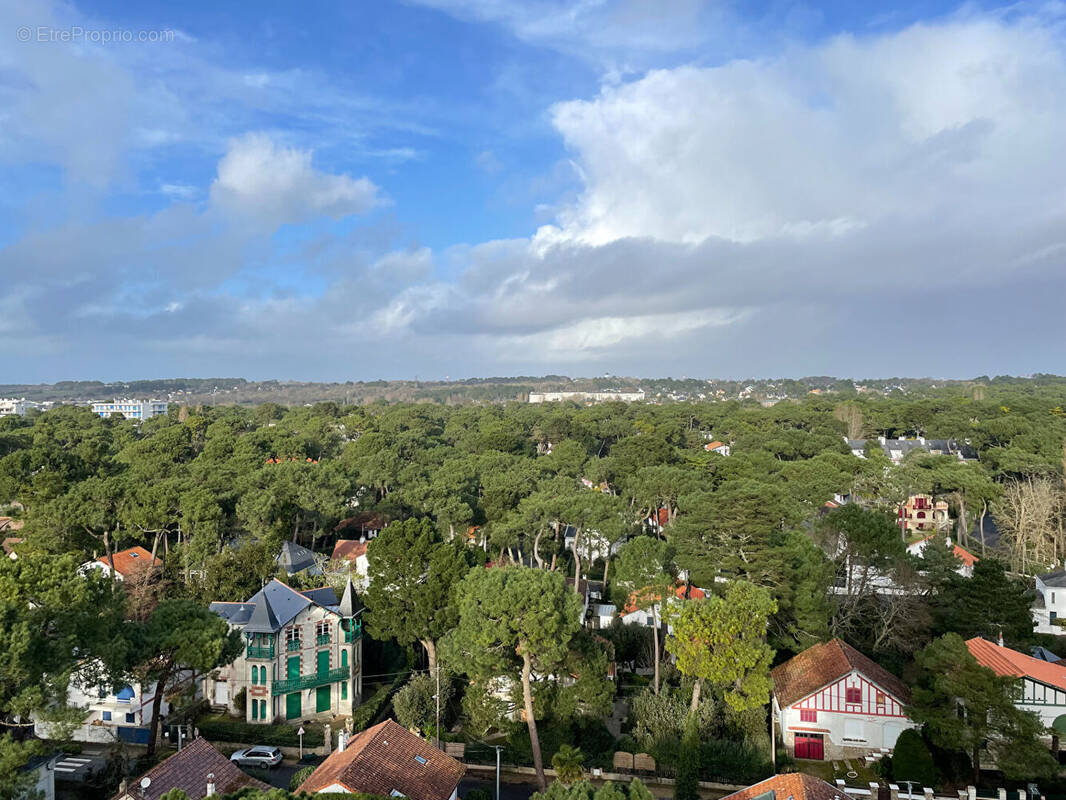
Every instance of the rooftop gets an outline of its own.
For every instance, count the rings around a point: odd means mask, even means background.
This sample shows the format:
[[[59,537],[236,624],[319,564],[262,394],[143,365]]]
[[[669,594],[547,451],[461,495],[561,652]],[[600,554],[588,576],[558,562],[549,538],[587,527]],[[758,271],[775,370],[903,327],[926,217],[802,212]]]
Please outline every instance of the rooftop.
[[[1028,677],[1041,683],[1066,691],[1066,666],[1036,658],[978,637],[966,641],[967,648],[980,665],[988,668],[1000,676]]]
[[[829,642],[815,645],[773,669],[771,675],[774,685],[774,692],[781,707],[789,706],[855,671],[859,673],[904,703],[909,702],[910,694],[908,687],[897,677],[857,650],[839,639],[834,639]]]
[[[127,792],[121,792],[114,796],[115,800],[130,798],[137,800],[157,800],[172,789],[181,789],[192,800],[200,800],[207,795],[207,775],[213,773],[216,795],[228,794],[247,787],[265,790],[271,788],[243,772],[220,753],[206,739],[197,738],[147,772],[143,777],[129,781]],[[151,782],[142,792],[140,784],[145,777]]]
[[[798,772],[777,775],[729,795],[722,800],[784,800],[851,800],[850,795],[822,780],[807,774]]]
[[[350,792],[361,792],[387,797],[398,793],[412,800],[448,800],[466,771],[464,765],[390,719],[357,734],[351,739],[343,751],[335,750],[308,778],[299,788],[300,792],[317,792],[330,786],[341,786]]]

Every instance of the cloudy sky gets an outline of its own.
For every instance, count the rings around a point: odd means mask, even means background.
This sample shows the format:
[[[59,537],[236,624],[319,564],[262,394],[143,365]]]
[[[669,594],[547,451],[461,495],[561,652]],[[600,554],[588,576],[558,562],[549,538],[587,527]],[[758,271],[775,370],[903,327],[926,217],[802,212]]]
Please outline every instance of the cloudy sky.
[[[561,373],[729,377],[819,374],[965,376],[1066,371],[1066,3],[826,0],[379,0],[240,3],[0,0],[0,382],[218,375],[325,380]]]

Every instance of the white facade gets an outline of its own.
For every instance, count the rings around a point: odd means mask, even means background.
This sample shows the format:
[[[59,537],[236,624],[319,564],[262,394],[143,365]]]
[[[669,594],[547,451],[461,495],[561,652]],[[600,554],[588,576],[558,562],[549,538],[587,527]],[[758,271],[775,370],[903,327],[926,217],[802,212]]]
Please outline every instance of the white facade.
[[[781,734],[787,749],[798,758],[835,759],[892,749],[903,729],[918,727],[904,713],[901,701],[854,669],[850,674],[782,709],[774,696],[774,712],[779,721]]]
[[[1058,619],[1066,619],[1066,585],[1055,585],[1061,583],[1066,584],[1066,573],[1053,573],[1035,578],[1035,587],[1039,597],[1032,609],[1035,632],[1056,635],[1066,635],[1066,628],[1054,623]]]
[[[645,400],[645,393],[642,389],[633,392],[609,391],[586,392],[582,391],[538,392],[529,392],[529,403],[560,402],[570,400],[581,402],[603,402],[612,401],[637,402]]]
[[[20,415],[19,416],[25,415],[26,411],[25,399],[0,398],[0,416]]]
[[[117,415],[122,416],[128,419],[141,420],[167,414],[168,402],[159,400],[139,400],[127,399],[117,400],[112,401],[96,402],[92,404],[93,412],[105,418]]]
[[[91,684],[85,675],[75,675],[68,686],[67,705],[87,709],[87,715],[82,725],[73,732],[72,737],[75,741],[90,742],[116,742],[120,737],[119,728],[143,728],[150,725],[156,690],[155,686],[133,683],[112,694],[110,688]],[[49,738],[51,724],[35,718],[35,733],[42,738]],[[160,708],[161,718],[169,712],[169,705],[164,696]]]

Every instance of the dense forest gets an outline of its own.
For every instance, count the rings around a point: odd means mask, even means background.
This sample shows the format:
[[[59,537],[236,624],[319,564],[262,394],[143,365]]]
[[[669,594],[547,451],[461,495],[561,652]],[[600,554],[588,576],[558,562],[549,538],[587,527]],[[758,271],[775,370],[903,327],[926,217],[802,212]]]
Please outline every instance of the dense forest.
[[[9,650],[0,678],[0,710],[7,716],[45,704],[73,667],[64,646],[86,653],[115,648],[101,616],[111,612],[105,586],[69,587],[63,572],[90,558],[138,543],[165,559],[164,579],[145,589],[121,615],[149,636],[159,607],[194,629],[197,608],[213,600],[244,600],[277,572],[276,555],[286,539],[327,554],[351,517],[369,512],[393,522],[370,547],[371,583],[366,599],[369,634],[417,647],[431,670],[439,657],[453,679],[446,724],[474,740],[500,733],[537,765],[569,743],[597,756],[624,744],[653,753],[667,770],[698,763],[702,774],[756,779],[767,767],[770,743],[766,719],[769,668],[816,642],[838,635],[898,674],[920,681],[921,653],[944,634],[1003,636],[1016,645],[1034,644],[1026,577],[1060,566],[1066,553],[1064,484],[1066,381],[1049,379],[991,381],[910,395],[882,392],[815,394],[769,406],[755,401],[451,406],[437,403],[173,406],[169,415],[142,422],[98,418],[84,408],[66,407],[0,419],[0,512],[21,521],[19,560],[0,567],[6,637],[29,636],[20,602],[47,595],[34,614],[74,602],[56,649],[37,643]],[[571,626],[573,587],[565,578],[594,580],[618,607],[661,605],[666,593],[702,587],[710,602],[683,606],[671,622],[684,636],[615,625],[592,633]],[[901,503],[917,492],[949,502],[955,540],[982,557],[972,580],[959,579],[948,551],[917,569],[894,518]],[[931,455],[917,448],[896,465],[881,451],[876,437],[950,439],[967,444],[977,458]],[[891,573],[911,590],[885,598],[852,581],[837,592],[845,564]],[[397,697],[397,712],[425,729],[419,698],[432,689],[415,681]],[[604,727],[616,691],[630,695],[632,710],[619,742]],[[488,686],[503,677],[527,712],[528,734]],[[725,623],[754,635],[732,635],[712,659],[686,650],[685,641],[719,641]],[[390,594],[405,571],[437,578]],[[862,459],[853,454],[848,438],[868,440]],[[710,441],[728,443],[730,456],[706,450]],[[619,664],[619,680],[607,682],[607,661]],[[564,672],[576,680],[564,685],[550,677]],[[750,665],[741,675],[729,672],[738,660]],[[838,494],[852,502],[826,506]],[[136,669],[130,658],[114,669]]]

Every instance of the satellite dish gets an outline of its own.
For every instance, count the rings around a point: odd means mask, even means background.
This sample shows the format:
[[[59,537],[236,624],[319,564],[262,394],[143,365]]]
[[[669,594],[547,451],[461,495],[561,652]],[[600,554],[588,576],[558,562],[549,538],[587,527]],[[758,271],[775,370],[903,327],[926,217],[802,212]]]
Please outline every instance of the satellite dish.
[[[143,789],[148,789],[151,784],[151,778],[147,777],[142,778],[140,782],[140,787]]]

